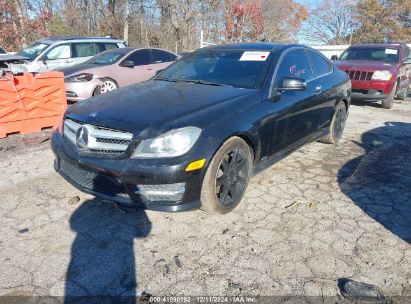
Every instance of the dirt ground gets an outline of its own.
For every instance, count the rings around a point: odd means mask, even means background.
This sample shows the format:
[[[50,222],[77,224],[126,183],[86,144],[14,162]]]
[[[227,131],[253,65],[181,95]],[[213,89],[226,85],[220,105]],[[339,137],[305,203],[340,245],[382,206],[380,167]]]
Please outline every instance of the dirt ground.
[[[232,213],[222,216],[209,216],[201,211],[169,213],[127,209],[108,202],[102,202],[80,192],[63,180],[53,169],[53,155],[47,141],[48,132],[27,137],[13,136],[0,141],[0,295],[53,296],[69,299],[70,295],[141,295],[182,295],[317,296],[324,300],[328,296],[338,296],[337,279],[346,278],[377,285],[386,296],[411,296],[411,101],[396,102],[390,111],[373,104],[359,103],[352,105],[344,137],[337,146],[312,143],[253,178],[241,206]]]

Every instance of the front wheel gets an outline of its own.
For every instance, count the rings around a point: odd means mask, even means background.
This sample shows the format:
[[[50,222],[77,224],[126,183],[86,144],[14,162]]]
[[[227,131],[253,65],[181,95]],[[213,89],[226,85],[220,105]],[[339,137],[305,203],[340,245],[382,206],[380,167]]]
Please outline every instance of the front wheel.
[[[388,96],[383,100],[382,101],[381,107],[387,109],[391,109],[393,105],[394,100],[397,88],[397,82],[396,82],[393,87],[392,90]]]
[[[325,143],[330,144],[337,144],[341,138],[344,130],[347,117],[347,112],[346,107],[344,102],[340,102],[337,106],[332,119],[331,124],[329,128],[329,134],[325,137],[319,141]]]
[[[100,88],[99,93],[102,94],[118,89],[118,85],[117,84],[113,79],[109,78],[105,78],[103,79],[102,80],[102,84]]]
[[[245,141],[238,137],[232,137],[224,143],[214,156],[207,170],[202,186],[201,194],[202,210],[211,213],[223,214],[232,211],[241,201],[248,185],[252,167],[252,153],[250,148]]]

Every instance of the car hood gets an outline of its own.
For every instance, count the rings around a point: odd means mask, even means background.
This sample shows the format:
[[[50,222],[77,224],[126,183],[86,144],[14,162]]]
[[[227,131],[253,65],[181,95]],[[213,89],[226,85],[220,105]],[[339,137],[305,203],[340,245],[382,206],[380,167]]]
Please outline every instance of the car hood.
[[[2,56],[1,57],[0,61],[6,62],[23,61],[30,61],[30,58],[24,56],[16,55],[11,55],[7,54]]]
[[[365,60],[344,60],[342,61],[338,61],[335,63],[338,68],[342,70],[363,70],[370,71],[383,70],[387,70],[391,71],[396,70],[396,68],[397,64],[395,63],[384,62],[380,62]]]
[[[241,107],[258,100],[259,90],[244,89],[228,87],[204,85],[184,82],[172,82],[152,80],[122,88],[116,91],[97,96],[74,105],[67,110],[66,117],[99,126],[131,132],[141,139],[157,136],[170,129],[191,125],[203,128],[208,125],[235,111],[239,111]],[[255,93],[256,98],[248,98]]]
[[[75,66],[59,69],[59,71],[63,72],[65,77],[67,77],[75,75],[81,73],[86,73],[84,72],[91,73],[96,73],[99,69],[103,67],[107,67],[107,65],[103,65],[87,63],[81,63],[83,64],[73,65]]]

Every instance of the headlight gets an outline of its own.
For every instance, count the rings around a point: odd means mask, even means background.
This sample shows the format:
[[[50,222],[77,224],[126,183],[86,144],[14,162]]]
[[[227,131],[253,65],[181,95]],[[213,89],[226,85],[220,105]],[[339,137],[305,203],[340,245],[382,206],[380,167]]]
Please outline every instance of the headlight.
[[[195,143],[199,137],[201,133],[201,129],[194,127],[184,127],[186,128],[175,129],[161,135],[153,139],[142,140],[136,148],[131,158],[159,158],[174,157],[182,155],[189,151]]]
[[[382,80],[387,81],[391,79],[392,75],[389,71],[385,70],[385,71],[376,70],[378,71],[375,71],[372,77],[373,80]]]
[[[65,82],[87,82],[93,79],[94,77],[94,75],[89,73],[83,73],[75,75],[65,78]]]

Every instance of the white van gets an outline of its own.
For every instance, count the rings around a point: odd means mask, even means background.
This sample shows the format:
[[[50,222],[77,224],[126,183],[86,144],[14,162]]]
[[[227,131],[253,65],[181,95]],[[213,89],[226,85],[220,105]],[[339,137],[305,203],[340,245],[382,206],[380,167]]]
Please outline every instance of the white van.
[[[118,40],[104,37],[51,37],[38,40],[14,55],[6,55],[0,57],[0,67],[6,68],[13,73],[24,72],[38,72],[54,70],[75,65],[86,61],[97,54],[103,51],[115,48],[121,48],[126,47],[126,42],[122,40]]]

